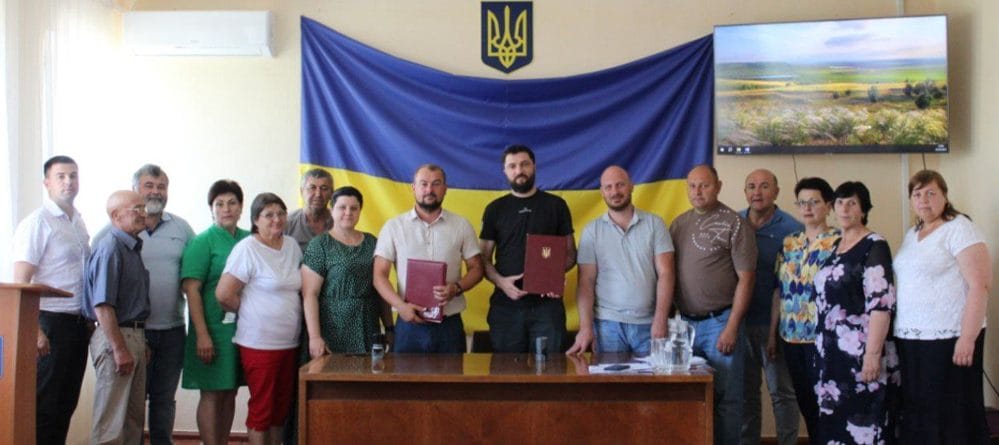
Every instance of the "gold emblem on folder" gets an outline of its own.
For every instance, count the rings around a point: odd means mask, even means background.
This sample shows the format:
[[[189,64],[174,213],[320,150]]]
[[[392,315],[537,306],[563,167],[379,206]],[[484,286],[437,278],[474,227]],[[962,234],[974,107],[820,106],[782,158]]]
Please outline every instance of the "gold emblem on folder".
[[[546,247],[542,247],[541,253],[543,258],[546,259],[550,258],[551,254],[551,247],[545,246]]]

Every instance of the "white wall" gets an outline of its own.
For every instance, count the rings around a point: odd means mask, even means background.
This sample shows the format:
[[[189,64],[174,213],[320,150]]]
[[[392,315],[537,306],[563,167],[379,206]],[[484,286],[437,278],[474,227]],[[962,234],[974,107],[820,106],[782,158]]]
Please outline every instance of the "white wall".
[[[103,201],[113,189],[128,187],[130,174],[144,162],[160,163],[172,177],[169,210],[186,217],[198,232],[210,224],[205,194],[209,183],[227,176],[241,181],[248,197],[262,191],[274,191],[290,202],[296,202],[300,107],[299,15],[306,15],[361,41],[401,57],[455,73],[502,78],[545,77],[580,73],[617,65],[711,33],[715,24],[896,15],[896,0],[759,0],[697,0],[653,1],[547,0],[534,2],[535,56],[532,64],[507,77],[479,62],[479,2],[455,0],[400,1],[396,0],[244,0],[138,0],[134,9],[264,9],[274,11],[277,45],[275,58],[153,58],[123,57],[112,73],[120,81],[110,89],[97,92],[94,112],[78,115],[80,132],[56,151],[76,157],[81,166],[82,188],[78,204],[93,232],[103,225]],[[950,13],[952,154],[926,156],[928,167],[940,169],[951,183],[952,201],[971,214],[986,233],[993,259],[997,256],[999,201],[991,195],[997,184],[993,171],[999,163],[999,152],[991,144],[999,139],[999,90],[990,82],[998,68],[994,51],[999,41],[994,25],[999,19],[999,6],[987,0],[906,1],[907,14]],[[903,157],[896,155],[811,155],[739,158],[721,157],[715,161],[725,183],[721,199],[736,208],[744,205],[741,188],[745,173],[764,165],[777,172],[785,189],[777,204],[791,208],[790,186],[798,176],[821,175],[834,184],[851,178],[865,181],[875,193],[871,224],[897,247],[904,225]],[[42,161],[31,118],[20,127],[25,136],[18,168],[35,172]],[[22,183],[19,206],[21,217],[39,204],[38,177],[29,175]],[[194,392],[180,390],[177,430],[195,430],[193,412]],[[88,393],[84,395],[74,425],[74,442],[85,439],[90,414]],[[989,351],[986,358],[989,375],[999,375],[999,358]],[[921,166],[920,156],[908,156],[913,171]],[[990,331],[988,344],[996,344],[998,334]],[[765,434],[773,435],[772,424],[765,425]]]

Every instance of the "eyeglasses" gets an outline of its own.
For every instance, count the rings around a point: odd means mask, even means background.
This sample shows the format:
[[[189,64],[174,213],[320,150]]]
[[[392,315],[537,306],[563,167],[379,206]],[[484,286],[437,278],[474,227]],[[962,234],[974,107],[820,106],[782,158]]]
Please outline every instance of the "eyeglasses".
[[[809,208],[814,207],[823,202],[819,200],[813,198],[808,200],[799,200],[794,202],[795,205],[800,208],[809,207]]]
[[[147,212],[145,205],[140,205],[142,206],[138,206],[126,209],[128,211],[137,213],[142,214],[146,214]]]

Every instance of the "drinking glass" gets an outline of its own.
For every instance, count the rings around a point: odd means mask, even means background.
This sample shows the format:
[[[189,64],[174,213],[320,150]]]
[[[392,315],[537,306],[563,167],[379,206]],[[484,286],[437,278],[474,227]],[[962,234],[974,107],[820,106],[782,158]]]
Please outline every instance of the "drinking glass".
[[[655,338],[650,340],[650,360],[654,374],[664,374],[669,372],[671,367],[671,354],[668,349],[671,344],[670,339],[666,338]]]

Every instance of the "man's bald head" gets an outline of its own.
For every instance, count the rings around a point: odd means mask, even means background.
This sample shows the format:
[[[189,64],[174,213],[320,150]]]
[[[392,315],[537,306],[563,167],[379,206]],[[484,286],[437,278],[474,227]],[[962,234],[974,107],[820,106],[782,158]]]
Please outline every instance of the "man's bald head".
[[[751,178],[769,179],[770,183],[774,186],[777,186],[777,178],[775,174],[771,171],[767,169],[762,168],[754,170],[748,174],[746,180],[748,184]]]
[[[722,184],[718,177],[717,169],[709,165],[703,164],[695,167],[687,174],[687,190],[688,198],[693,207],[700,211],[706,211],[716,206],[718,202],[717,198]]]
[[[627,171],[621,167],[616,165],[613,165],[606,168],[603,172],[601,176],[601,185],[605,183],[605,181],[612,181],[623,180],[631,183],[630,177]]]
[[[777,184],[777,179],[774,173],[766,169],[758,169],[753,171],[746,177],[744,191],[747,202],[751,209],[758,214],[764,214],[771,212],[775,209],[775,201],[779,192],[779,188]]]
[[[632,203],[632,198],[633,184],[627,171],[618,166],[609,166],[603,172],[600,179],[600,183],[601,193],[605,202],[610,210],[619,211],[627,209]]]
[[[139,193],[129,190],[120,190],[112,193],[107,200],[106,210],[111,220],[112,225],[130,234],[135,235],[145,228],[145,201]]]

